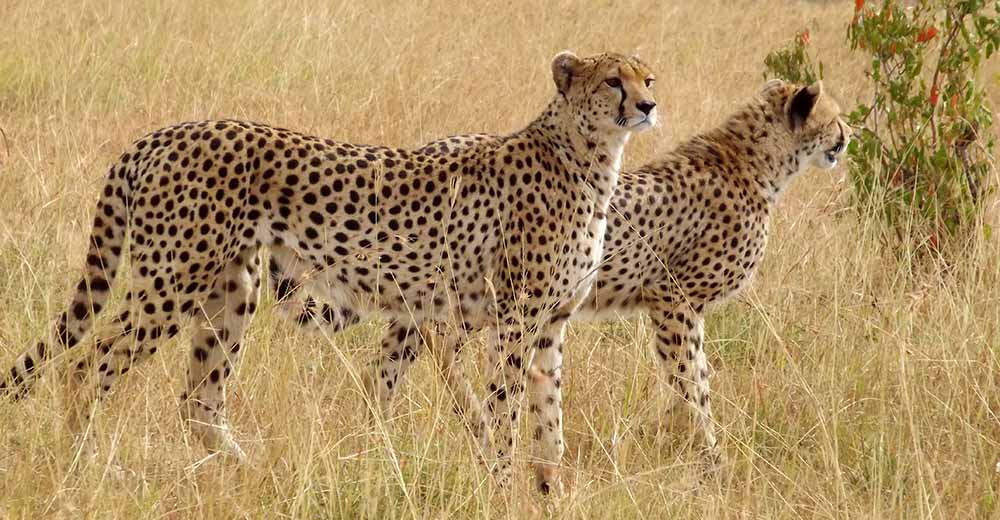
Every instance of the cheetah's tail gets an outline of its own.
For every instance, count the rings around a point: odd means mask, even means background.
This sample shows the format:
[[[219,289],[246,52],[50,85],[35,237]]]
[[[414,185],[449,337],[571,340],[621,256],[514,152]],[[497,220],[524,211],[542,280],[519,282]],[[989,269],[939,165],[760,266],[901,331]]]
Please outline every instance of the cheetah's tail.
[[[86,261],[85,274],[77,285],[69,308],[60,314],[51,337],[28,348],[19,356],[0,382],[0,396],[16,400],[23,398],[30,392],[38,378],[40,366],[78,344],[92,326],[97,316],[105,306],[109,297],[111,285],[121,261],[122,250],[130,220],[131,181],[127,173],[129,156],[127,154],[110,169],[103,193],[98,203]]]

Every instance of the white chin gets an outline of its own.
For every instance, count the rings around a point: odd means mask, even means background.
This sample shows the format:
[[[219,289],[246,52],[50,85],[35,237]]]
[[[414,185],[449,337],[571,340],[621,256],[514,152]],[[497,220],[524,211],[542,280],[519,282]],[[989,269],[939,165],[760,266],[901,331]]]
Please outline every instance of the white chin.
[[[652,117],[647,117],[634,124],[631,129],[639,131],[644,130],[651,128],[655,126],[657,121],[655,116],[650,116]]]

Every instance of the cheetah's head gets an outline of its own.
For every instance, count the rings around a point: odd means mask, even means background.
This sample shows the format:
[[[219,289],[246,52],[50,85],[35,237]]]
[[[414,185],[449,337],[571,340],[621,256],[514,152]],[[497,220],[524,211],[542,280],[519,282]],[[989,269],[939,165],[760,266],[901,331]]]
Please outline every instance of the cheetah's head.
[[[785,122],[795,141],[801,165],[815,167],[827,170],[834,168],[848,145],[852,132],[851,128],[842,120],[840,107],[832,97],[824,93],[822,82],[818,81],[808,86],[789,85],[779,80],[772,80],[765,86],[764,93],[773,93],[783,97],[782,104]]]
[[[557,55],[552,62],[553,78],[560,94],[567,101],[580,128],[586,135],[629,132],[645,130],[655,125],[657,121],[656,103],[651,91],[655,79],[648,66],[637,58],[608,53],[580,58],[571,52],[565,51]]]

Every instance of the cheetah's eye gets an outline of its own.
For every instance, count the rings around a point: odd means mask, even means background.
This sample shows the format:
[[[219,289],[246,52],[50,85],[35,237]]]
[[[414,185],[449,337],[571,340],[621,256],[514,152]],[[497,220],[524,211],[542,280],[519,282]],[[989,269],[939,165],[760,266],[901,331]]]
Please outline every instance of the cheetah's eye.
[[[645,85],[648,89],[649,88],[654,84],[655,80],[655,78],[650,77],[645,79]]]
[[[611,77],[613,78],[608,78],[605,80],[605,84],[612,88],[619,88],[623,85],[620,79],[616,77]]]

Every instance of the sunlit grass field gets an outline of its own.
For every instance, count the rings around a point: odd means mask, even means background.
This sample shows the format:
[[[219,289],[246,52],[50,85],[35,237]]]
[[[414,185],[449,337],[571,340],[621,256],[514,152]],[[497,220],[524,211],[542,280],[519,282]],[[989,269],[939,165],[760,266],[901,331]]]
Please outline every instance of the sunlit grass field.
[[[670,424],[644,320],[574,324],[569,335],[564,369],[566,418],[565,496],[549,501],[533,493],[525,449],[521,449],[514,489],[498,493],[476,458],[475,444],[451,411],[451,399],[430,361],[417,364],[389,424],[374,423],[360,393],[359,376],[375,354],[381,322],[329,337],[302,332],[271,311],[269,299],[253,325],[227,409],[252,463],[243,467],[212,458],[183,431],[178,406],[188,347],[183,335],[120,384],[102,414],[101,460],[82,471],[69,471],[75,454],[63,423],[63,395],[52,376],[24,403],[0,402],[0,518],[379,518],[520,517],[543,514],[579,518],[1000,518],[1000,305],[1000,248],[994,239],[977,245],[949,273],[910,278],[876,240],[871,221],[857,216],[843,169],[803,175],[783,199],[765,262],[749,290],[711,315],[707,329],[716,417],[729,460],[716,481],[700,482],[688,424]],[[711,127],[761,88],[764,55],[810,25],[813,49],[826,64],[826,89],[850,108],[863,92],[865,64],[842,45],[852,2],[793,1],[615,2],[416,2],[4,0],[0,10],[0,370],[47,330],[80,274],[91,217],[107,166],[133,138],[173,122],[211,118],[246,118],[346,141],[412,146],[452,133],[514,131],[530,121],[554,93],[548,61],[560,50],[637,52],[655,69],[662,126],[630,141],[625,167],[639,166],[693,133]],[[1000,106],[999,64],[989,63],[984,74],[994,106]],[[482,396],[479,353],[468,359]],[[121,479],[107,469],[112,460],[126,471]]]

